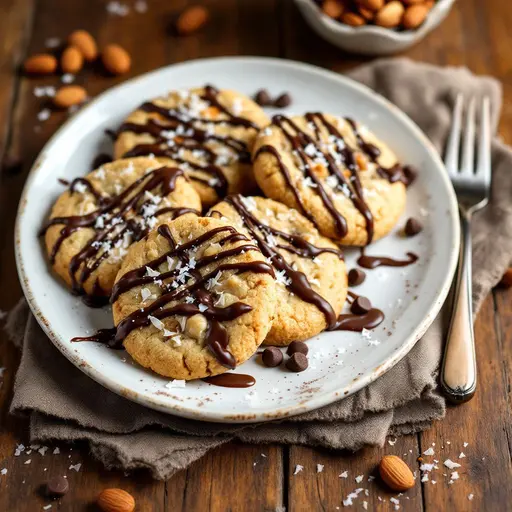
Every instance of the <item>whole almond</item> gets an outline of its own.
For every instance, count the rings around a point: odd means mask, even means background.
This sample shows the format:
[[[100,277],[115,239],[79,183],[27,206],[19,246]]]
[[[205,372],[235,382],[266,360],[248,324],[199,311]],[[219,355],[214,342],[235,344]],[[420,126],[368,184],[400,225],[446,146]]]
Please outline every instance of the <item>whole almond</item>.
[[[103,490],[98,497],[97,504],[103,512],[132,512],[135,508],[135,500],[129,493],[121,489],[112,488]]]
[[[59,89],[53,98],[53,102],[56,107],[65,109],[70,107],[81,103],[85,100],[87,96],[87,92],[83,87],[76,85],[70,85],[68,86],[64,86]]]
[[[339,1],[335,0],[326,0],[322,5],[322,9],[325,14],[332,18],[336,19],[340,17],[343,13],[345,9],[343,4]]]
[[[375,24],[387,28],[393,28],[397,27],[400,23],[405,10],[404,6],[401,2],[397,0],[393,0],[382,7],[377,13],[375,19]]]
[[[364,7],[359,7],[358,9],[358,13],[367,21],[371,21],[374,19],[375,15],[375,11],[369,9]]]
[[[105,47],[102,53],[102,62],[107,71],[115,75],[118,75],[126,73],[130,70],[131,64],[131,58],[127,51],[120,46],[115,44],[110,44]]]
[[[209,17],[209,13],[207,9],[201,6],[193,6],[186,9],[181,13],[176,22],[176,30],[181,35],[188,35],[197,31],[205,25]]]
[[[95,40],[90,33],[84,30],[75,30],[68,38],[68,43],[73,46],[79,49],[83,56],[86,61],[90,62],[96,59],[98,54],[97,45]]]
[[[409,30],[414,29],[420,26],[425,20],[427,16],[430,9],[424,4],[418,4],[416,5],[412,5],[406,9],[402,19],[402,24],[405,29]]]
[[[358,14],[350,12],[346,12],[348,13],[343,14],[341,18],[341,21],[346,24],[354,27],[361,26],[366,24],[366,20],[361,16]]]
[[[383,457],[379,465],[379,472],[382,479],[389,488],[395,491],[404,491],[413,487],[415,483],[413,474],[407,464],[399,457],[392,455],[388,455]]]
[[[357,0],[357,4],[364,8],[369,9],[373,11],[377,11],[381,9],[385,3],[384,0]]]
[[[425,2],[425,0],[402,0],[402,4],[403,3],[407,5],[411,5],[420,4]]]
[[[33,74],[43,75],[47,74],[51,74],[55,72],[57,68],[57,60],[53,55],[49,54],[37,54],[30,57],[25,61],[23,66],[26,73]]]
[[[76,74],[82,69],[83,65],[83,55],[77,47],[73,46],[68,46],[64,51],[61,57],[61,68],[64,73]]]

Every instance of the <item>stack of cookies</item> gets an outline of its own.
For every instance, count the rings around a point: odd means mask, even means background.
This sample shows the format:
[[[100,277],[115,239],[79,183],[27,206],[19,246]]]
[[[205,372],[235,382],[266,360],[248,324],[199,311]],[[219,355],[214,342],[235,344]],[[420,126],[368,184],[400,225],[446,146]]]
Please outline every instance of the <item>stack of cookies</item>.
[[[280,346],[307,339],[327,329],[333,329],[347,297],[347,275],[341,245],[364,246],[390,232],[404,209],[409,175],[398,163],[393,152],[361,125],[352,120],[315,112],[289,118],[279,114],[270,120],[258,105],[240,93],[208,87],[176,91],[142,104],[116,131],[113,162],[106,163],[83,178],[75,179],[56,202],[44,230],[47,251],[52,268],[76,294],[82,295],[89,306],[111,302],[115,327],[105,341],[112,347],[124,347],[139,364],[167,377],[186,380],[210,377],[233,369],[255,354],[261,344]]]

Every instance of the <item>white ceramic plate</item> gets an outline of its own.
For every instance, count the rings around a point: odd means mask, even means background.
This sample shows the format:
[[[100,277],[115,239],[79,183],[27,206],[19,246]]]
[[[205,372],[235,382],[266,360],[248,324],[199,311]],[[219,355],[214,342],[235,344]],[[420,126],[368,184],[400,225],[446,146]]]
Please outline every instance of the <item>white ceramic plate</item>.
[[[209,421],[252,422],[286,417],[323,406],[355,392],[380,376],[406,355],[433,320],[446,297],[455,267],[459,240],[456,202],[452,188],[436,151],[414,123],[395,107],[368,89],[344,77],[312,66],[282,60],[244,57],[200,60],[167,67],[129,81],[102,94],[61,128],[42,151],[29,176],[20,203],[15,236],[18,271],[25,295],[41,326],[59,350],[80,369],[110,390],[149,407],[181,416]],[[93,156],[111,148],[103,130],[117,127],[125,116],[146,99],[163,94],[170,89],[196,86],[207,83],[223,88],[233,88],[249,95],[264,86],[274,95],[289,90],[294,100],[289,113],[317,110],[352,117],[366,124],[395,150],[402,161],[420,168],[419,178],[409,191],[407,211],[399,225],[409,216],[420,217],[426,228],[417,237],[406,239],[395,233],[371,246],[369,253],[400,257],[410,250],[420,255],[419,263],[403,268],[380,268],[369,272],[366,282],[356,290],[385,312],[386,319],[373,333],[371,341],[356,333],[339,331],[321,334],[310,341],[310,368],[299,375],[286,370],[263,368],[256,356],[238,368],[237,372],[253,375],[257,382],[251,389],[231,389],[212,386],[201,381],[189,383],[182,389],[166,388],[168,381],[138,366],[122,351],[115,351],[94,343],[71,343],[70,339],[112,325],[109,311],[90,309],[73,297],[49,269],[38,234],[39,229],[54,201],[63,190],[57,178],[71,179],[89,172]],[[353,267],[357,252],[353,250],[346,253],[348,268]]]

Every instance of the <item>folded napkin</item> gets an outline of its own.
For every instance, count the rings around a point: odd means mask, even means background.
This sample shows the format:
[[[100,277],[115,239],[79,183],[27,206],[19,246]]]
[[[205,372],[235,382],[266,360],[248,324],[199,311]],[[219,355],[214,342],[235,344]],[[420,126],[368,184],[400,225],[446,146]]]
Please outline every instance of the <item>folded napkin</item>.
[[[193,462],[214,447],[234,439],[254,443],[291,443],[355,450],[364,445],[383,445],[386,436],[415,432],[427,428],[433,420],[443,418],[446,404],[436,389],[436,373],[442,353],[442,323],[439,317],[424,336],[401,362],[371,385],[346,399],[314,411],[279,422],[256,425],[235,425],[199,422],[156,412],[129,401],[105,389],[82,373],[64,358],[44,335],[25,303],[21,302],[10,315],[7,327],[13,340],[22,350],[22,358],[16,378],[11,413],[27,415],[30,419],[30,441],[38,442],[86,440],[92,453],[107,466],[125,469],[148,468],[155,478],[164,479]],[[498,82],[490,78],[476,77],[465,69],[439,68],[402,59],[387,59],[358,68],[348,75],[385,96],[408,114],[440,149],[448,132],[454,98],[459,91],[467,98],[487,95],[491,98],[493,123],[496,127],[501,105],[501,90]],[[494,180],[492,203],[474,219],[474,303],[476,311],[487,293],[499,279],[512,257],[512,171],[512,150],[496,139],[493,143]]]

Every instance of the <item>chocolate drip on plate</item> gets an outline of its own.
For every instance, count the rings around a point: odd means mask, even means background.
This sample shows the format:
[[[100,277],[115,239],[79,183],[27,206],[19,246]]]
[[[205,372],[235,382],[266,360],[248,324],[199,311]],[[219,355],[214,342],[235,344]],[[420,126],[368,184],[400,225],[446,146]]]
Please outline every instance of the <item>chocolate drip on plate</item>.
[[[226,373],[202,379],[204,383],[205,382],[209,384],[222,387],[235,388],[247,388],[252,386],[256,383],[256,379],[249,375],[243,374],[239,374]]]
[[[411,252],[407,252],[408,259],[404,260],[399,260],[394,258],[383,256],[374,256],[366,255],[363,248],[361,251],[361,255],[356,262],[362,267],[369,269],[373,269],[381,266],[402,267],[410,265],[416,262],[419,258],[419,256]]]
[[[349,314],[340,314],[334,326],[329,330],[344,330],[361,332],[364,329],[372,329],[378,326],[383,321],[385,317],[383,312],[377,308],[373,308],[363,315]]]

